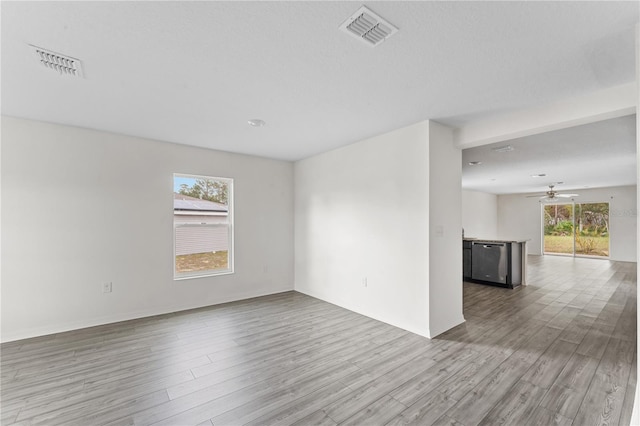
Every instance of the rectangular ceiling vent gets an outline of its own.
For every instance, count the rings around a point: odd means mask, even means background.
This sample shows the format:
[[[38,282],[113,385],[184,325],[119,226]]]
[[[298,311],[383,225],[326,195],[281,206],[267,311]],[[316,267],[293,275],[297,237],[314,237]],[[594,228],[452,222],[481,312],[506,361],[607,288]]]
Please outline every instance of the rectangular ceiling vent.
[[[502,153],[507,152],[514,151],[514,147],[510,145],[506,145],[504,146],[491,148],[492,151]]]
[[[60,74],[78,77],[83,77],[81,61],[75,58],[32,45],[28,45],[33,49],[40,64],[46,68],[59,72]]]
[[[340,27],[341,30],[362,41],[370,46],[375,46],[381,43],[399,30],[398,28],[376,14],[365,6],[363,6],[344,22]]]

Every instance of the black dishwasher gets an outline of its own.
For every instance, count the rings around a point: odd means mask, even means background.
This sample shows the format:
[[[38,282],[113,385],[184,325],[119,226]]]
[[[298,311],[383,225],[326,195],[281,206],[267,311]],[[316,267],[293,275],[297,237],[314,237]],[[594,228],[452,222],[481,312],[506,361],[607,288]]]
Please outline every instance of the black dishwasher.
[[[474,243],[472,247],[472,279],[479,280],[502,284],[507,284],[508,259],[507,258],[507,243],[493,243],[483,242],[481,243]]]

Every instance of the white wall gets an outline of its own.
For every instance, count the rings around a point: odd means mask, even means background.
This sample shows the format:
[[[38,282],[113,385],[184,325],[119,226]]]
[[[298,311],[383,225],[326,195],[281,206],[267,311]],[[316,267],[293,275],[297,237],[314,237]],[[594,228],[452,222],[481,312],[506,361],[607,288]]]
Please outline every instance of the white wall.
[[[467,190],[462,190],[462,227],[464,228],[466,237],[471,237],[489,239],[493,239],[497,238],[498,218],[498,199],[497,195],[483,192]]]
[[[541,254],[541,247],[540,242],[542,229],[541,224],[541,207],[538,199],[534,198],[528,198],[523,194],[514,194],[512,195],[498,195],[497,199],[498,201],[498,239],[515,240],[527,240],[527,253],[535,255]]]
[[[610,202],[610,260],[636,262],[637,233],[636,186],[630,186],[576,190],[581,195],[576,198],[576,202],[586,203],[593,202]],[[542,251],[541,239],[542,231],[541,204],[537,198],[528,198],[522,194],[514,195],[498,195],[498,237],[506,239],[529,239],[527,245],[529,254],[540,255]]]
[[[424,122],[296,162],[295,168],[295,289],[354,311],[422,335],[428,334],[428,310],[429,202],[428,124]]]
[[[138,317],[209,305],[293,289],[293,163],[220,152],[46,123],[3,117],[2,128],[2,340],[6,341]],[[172,177],[173,172],[234,178],[235,202],[235,274],[178,281],[173,281],[173,196]],[[101,288],[103,282],[113,282],[113,293],[103,295]]]
[[[459,324],[464,323],[462,297],[462,257],[461,234],[462,230],[461,207],[461,151],[453,145],[453,130],[432,121],[429,126],[429,214],[430,230],[429,241],[430,245],[429,266],[429,337],[434,337]]]
[[[296,290],[419,334],[433,338],[436,329],[430,328],[430,320],[439,330],[462,322],[460,223],[460,151],[453,148],[451,131],[434,123],[422,122],[417,124],[300,161],[295,164],[295,286]],[[430,252],[429,243],[437,226],[442,231],[435,251]],[[430,299],[446,312],[443,318],[438,317],[440,311],[430,315]],[[434,176],[430,169],[439,160],[442,174]],[[441,204],[435,208],[430,203],[435,190],[440,196],[435,200]],[[430,163],[431,149],[443,158],[434,158]],[[441,279],[435,287],[432,279],[437,277]],[[453,324],[451,312],[458,322]],[[438,179],[431,186],[430,179]]]

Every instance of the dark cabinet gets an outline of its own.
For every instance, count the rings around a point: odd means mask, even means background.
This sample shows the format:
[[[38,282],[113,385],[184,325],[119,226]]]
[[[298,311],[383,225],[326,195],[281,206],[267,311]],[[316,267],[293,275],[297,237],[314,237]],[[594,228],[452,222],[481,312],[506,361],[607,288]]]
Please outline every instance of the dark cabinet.
[[[463,241],[463,279],[470,279],[472,275],[472,241]]]

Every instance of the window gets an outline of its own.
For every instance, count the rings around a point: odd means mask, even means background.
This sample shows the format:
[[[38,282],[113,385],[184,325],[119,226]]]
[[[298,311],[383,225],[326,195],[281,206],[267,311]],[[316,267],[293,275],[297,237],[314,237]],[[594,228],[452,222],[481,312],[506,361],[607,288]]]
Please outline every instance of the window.
[[[233,180],[228,178],[174,174],[174,279],[180,279],[233,273],[233,214],[232,210]]]
[[[599,203],[572,203],[543,205],[544,233],[544,254],[563,254],[575,256],[604,257],[609,257],[609,203],[604,201]]]

